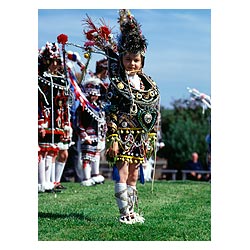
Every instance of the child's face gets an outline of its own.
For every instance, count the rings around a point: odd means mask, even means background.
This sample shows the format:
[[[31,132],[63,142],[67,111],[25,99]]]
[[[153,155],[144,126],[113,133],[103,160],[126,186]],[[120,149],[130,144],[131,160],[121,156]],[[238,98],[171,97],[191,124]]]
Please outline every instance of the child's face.
[[[91,104],[92,103],[93,103],[97,101],[99,97],[100,96],[93,95],[89,95],[89,98],[88,98]]]
[[[126,71],[129,71],[128,75],[135,75],[137,71],[140,71],[142,67],[142,59],[140,54],[135,54],[128,52],[127,53],[126,52],[122,58],[122,62]]]

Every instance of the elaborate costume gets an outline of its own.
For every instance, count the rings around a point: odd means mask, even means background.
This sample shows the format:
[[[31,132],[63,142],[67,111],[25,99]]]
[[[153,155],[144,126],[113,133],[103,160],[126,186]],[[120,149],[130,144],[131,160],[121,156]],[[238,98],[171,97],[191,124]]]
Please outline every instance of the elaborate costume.
[[[88,63],[91,57],[91,51],[88,51],[88,47],[83,48],[85,52],[84,56],[87,60],[86,66],[83,64],[75,53],[65,51],[65,45],[71,45],[76,46],[76,45],[68,42],[68,36],[64,34],[60,34],[57,38],[59,43],[62,44],[62,49],[65,55],[67,54],[68,59],[77,63],[81,67],[82,75],[77,79],[70,66],[65,64],[65,66],[70,84],[76,98],[79,101],[80,105],[77,109],[76,115],[77,119],[76,126],[77,134],[79,135],[81,151],[81,156],[83,164],[83,181],[80,183],[84,186],[90,186],[96,184],[104,183],[104,177],[99,174],[99,169],[100,153],[105,147],[106,124],[105,119],[105,114],[103,110],[104,101],[100,98],[101,94],[100,90],[102,86],[105,92],[106,88],[100,79],[106,78],[107,64],[106,66],[107,60],[105,59],[98,61],[96,67],[96,73],[91,75],[92,77],[84,81],[83,90],[81,89],[80,84],[86,75]]]
[[[92,43],[93,48],[97,48],[104,51],[109,61],[108,65],[110,84],[108,89],[107,98],[109,105],[106,111],[107,128],[106,147],[108,151],[107,160],[113,165],[115,184],[115,195],[120,214],[120,222],[130,224],[136,222],[144,223],[144,218],[134,211],[138,198],[138,194],[135,184],[137,180],[138,168],[140,165],[140,179],[144,184],[143,175],[142,163],[151,156],[154,150],[157,136],[155,126],[157,122],[159,110],[159,91],[154,81],[148,76],[142,72],[147,44],[146,40],[141,31],[140,26],[136,20],[128,10],[119,10],[120,35],[117,44],[112,37],[111,31],[101,19],[101,27],[96,26],[88,16],[85,22],[87,29],[85,32],[86,36]],[[125,65],[126,60],[133,61],[134,66]],[[119,176],[116,167],[118,164]],[[120,179],[122,173],[122,181]],[[126,172],[131,171],[131,174]]]
[[[141,88],[137,89],[131,85],[131,84],[124,74],[124,70],[120,66],[117,60],[111,59],[109,61],[109,69],[110,85],[107,97],[111,104],[107,112],[107,127],[108,125],[107,140],[108,146],[114,141],[118,141],[119,145],[119,152],[116,159],[112,159],[108,158],[109,161],[116,160],[128,161],[135,163],[144,163],[145,159],[149,157],[154,149],[154,145],[156,137],[156,132],[154,128],[158,116],[159,92],[155,82],[149,77],[143,73],[137,73],[140,80]],[[117,55],[109,50],[107,54],[113,58]]]
[[[61,68],[55,72],[50,72],[47,70],[44,71],[43,69],[39,71],[38,78],[38,88],[39,92],[38,96],[39,124],[40,126],[44,127],[46,132],[45,137],[41,138],[39,135],[39,145],[41,148],[41,150],[47,150],[66,149],[70,146],[71,138],[71,132],[69,112],[69,88],[67,82],[63,73],[63,69]],[[62,64],[59,52],[55,53],[49,55],[49,59],[45,56],[48,50],[52,50],[53,48],[58,49],[56,44],[47,43],[45,50],[40,52],[41,57],[40,60],[46,60],[50,63],[55,59],[57,64]]]
[[[105,147],[106,123],[105,118],[105,114],[103,110],[102,103],[98,99],[100,96],[100,90],[102,82],[99,78],[93,76],[85,82],[83,88],[83,92],[90,102],[91,109],[80,106],[77,111],[78,123],[77,123],[79,138],[80,136],[81,149],[83,165],[83,175],[84,180],[80,183],[84,186],[90,186],[95,184],[99,184],[104,182],[104,177],[99,174],[100,153]],[[91,96],[97,97],[95,101],[93,101]]]
[[[53,183],[49,186],[53,186],[57,181],[59,184],[64,165],[62,162],[57,162],[57,165],[53,164],[51,155],[56,156],[60,150],[67,150],[71,144],[72,130],[70,125],[69,108],[69,89],[63,70],[62,62],[57,43],[51,43],[47,42],[46,46],[40,50],[38,58],[38,127],[39,131],[38,135],[39,153],[44,155],[39,162],[39,183],[41,186],[48,185],[48,183]]]

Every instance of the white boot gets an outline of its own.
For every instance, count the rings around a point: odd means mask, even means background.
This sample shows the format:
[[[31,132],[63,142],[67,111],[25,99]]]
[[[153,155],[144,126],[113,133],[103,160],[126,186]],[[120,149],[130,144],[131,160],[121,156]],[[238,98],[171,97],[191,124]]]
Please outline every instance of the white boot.
[[[81,182],[81,186],[91,186],[95,185],[95,183],[93,179],[91,177],[91,167],[89,163],[90,162],[86,162],[86,160],[83,164],[83,179],[85,179]]]
[[[127,186],[126,183],[115,183],[115,196],[117,204],[119,209],[120,215],[119,221],[122,223],[128,224],[132,224],[133,222],[133,221],[129,215],[128,202]]]
[[[96,175],[98,176],[93,176],[91,179],[93,180],[95,184],[103,184],[105,180],[104,176],[100,175]]]
[[[55,165],[55,182],[53,182],[54,188],[54,189],[58,191],[58,190],[62,190],[67,188],[65,187],[60,183],[63,172],[65,166],[65,162],[60,162],[56,160]]]
[[[54,186],[53,182],[51,182],[51,176],[52,160],[52,156],[47,155],[45,159],[45,181],[46,181],[45,185],[45,189],[47,190],[51,190],[55,187]]]
[[[43,158],[41,158],[38,164],[38,192],[45,192],[45,159]]]
[[[56,183],[60,183],[61,177],[62,176],[65,164],[65,162],[61,162],[57,161],[55,163],[55,181]]]
[[[105,179],[104,176],[100,175],[99,171],[100,163],[100,156],[98,153],[95,158],[95,161],[91,162],[91,171],[92,179],[95,183],[96,184],[103,184]]]
[[[42,184],[38,184],[38,193],[42,193],[45,192],[45,188]]]
[[[151,162],[148,160],[147,162],[143,164],[143,169],[145,181],[151,181],[152,179],[151,174],[152,176],[152,168],[153,170]]]
[[[53,183],[57,182],[55,180],[55,162],[52,162],[51,169],[51,182]]]
[[[91,178],[92,179],[84,180],[81,182],[81,186],[91,186],[95,185],[95,183],[93,179]]]
[[[145,219],[144,220],[143,216],[138,213],[134,211],[135,206],[139,207],[138,206],[138,197],[137,193],[136,186],[127,185],[128,195],[128,205],[130,217],[133,219],[134,223],[144,223]]]

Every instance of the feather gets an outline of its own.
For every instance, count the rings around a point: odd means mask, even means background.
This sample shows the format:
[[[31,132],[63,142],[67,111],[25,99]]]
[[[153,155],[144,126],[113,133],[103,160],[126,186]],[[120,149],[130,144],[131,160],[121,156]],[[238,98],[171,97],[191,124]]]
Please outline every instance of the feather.
[[[102,50],[106,47],[109,46],[113,47],[115,46],[115,42],[113,40],[112,35],[111,33],[112,29],[106,25],[104,19],[100,19],[100,21],[98,24],[98,26],[96,26],[90,17],[86,14],[87,17],[86,18],[81,21],[83,21],[84,29],[83,31],[88,41],[94,42],[95,43],[91,46],[95,46],[98,48]]]

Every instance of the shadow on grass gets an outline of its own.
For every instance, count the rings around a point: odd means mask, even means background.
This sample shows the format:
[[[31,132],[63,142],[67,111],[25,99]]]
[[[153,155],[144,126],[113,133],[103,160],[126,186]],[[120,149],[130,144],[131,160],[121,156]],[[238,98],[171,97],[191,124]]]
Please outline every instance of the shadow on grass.
[[[45,218],[50,219],[75,219],[84,220],[89,222],[93,220],[89,217],[83,214],[78,213],[64,214],[55,213],[47,212],[49,213],[43,212],[39,212],[38,214],[38,218],[43,219],[41,218],[47,219]]]

